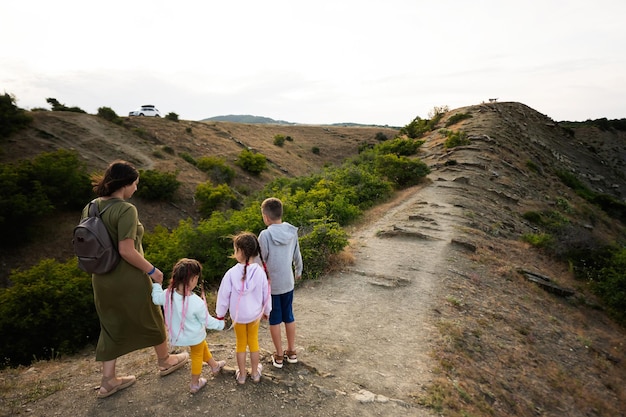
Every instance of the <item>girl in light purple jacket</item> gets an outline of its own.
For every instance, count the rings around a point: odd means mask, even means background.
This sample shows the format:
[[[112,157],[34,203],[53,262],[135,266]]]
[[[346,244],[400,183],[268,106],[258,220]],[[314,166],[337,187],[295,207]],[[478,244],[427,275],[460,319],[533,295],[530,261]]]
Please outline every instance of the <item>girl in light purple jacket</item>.
[[[256,258],[260,256],[260,247],[256,236],[248,232],[243,232],[233,237],[234,258],[239,262],[227,271],[222,280],[218,292],[216,306],[216,315],[218,320],[223,320],[228,310],[232,319],[236,337],[236,355],[238,367],[236,374],[236,379],[239,384],[244,384],[247,378],[246,363],[246,348],[250,350],[251,377],[254,383],[261,380],[262,366],[259,362],[259,349],[258,332],[261,319],[267,319],[272,308],[269,281],[263,266],[255,262]]]

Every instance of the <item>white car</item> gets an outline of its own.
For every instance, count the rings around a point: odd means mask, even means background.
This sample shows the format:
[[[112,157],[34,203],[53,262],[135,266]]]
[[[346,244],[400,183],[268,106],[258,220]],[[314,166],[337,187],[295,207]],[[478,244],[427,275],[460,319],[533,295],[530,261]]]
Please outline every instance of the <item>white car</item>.
[[[161,117],[161,112],[157,109],[156,109],[154,105],[142,105],[139,109],[129,112],[129,116],[140,116],[157,117]]]

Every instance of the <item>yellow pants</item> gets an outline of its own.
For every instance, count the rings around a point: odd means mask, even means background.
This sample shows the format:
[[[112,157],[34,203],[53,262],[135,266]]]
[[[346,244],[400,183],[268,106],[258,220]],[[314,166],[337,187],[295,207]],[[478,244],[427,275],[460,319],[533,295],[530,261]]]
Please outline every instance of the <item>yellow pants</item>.
[[[236,353],[246,352],[246,348],[249,347],[250,352],[259,352],[258,331],[259,333],[260,320],[256,320],[255,322],[245,324],[235,323],[234,328],[235,333],[236,337]]]
[[[197,375],[201,374],[203,362],[207,362],[213,357],[208,347],[206,340],[203,340],[202,342],[196,345],[190,347],[191,371],[191,375]]]

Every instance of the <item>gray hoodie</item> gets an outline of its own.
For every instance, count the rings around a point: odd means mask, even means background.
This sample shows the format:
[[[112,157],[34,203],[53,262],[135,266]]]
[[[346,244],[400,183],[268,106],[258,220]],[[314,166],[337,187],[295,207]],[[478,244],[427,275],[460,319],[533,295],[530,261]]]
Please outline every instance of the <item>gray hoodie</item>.
[[[295,270],[295,277],[300,277],[303,269],[302,257],[300,251],[298,239],[298,229],[294,226],[287,222],[269,225],[265,230],[261,231],[258,238],[263,258],[266,263],[268,274],[271,284],[271,291],[272,295],[278,295],[286,293],[294,289],[294,268]]]

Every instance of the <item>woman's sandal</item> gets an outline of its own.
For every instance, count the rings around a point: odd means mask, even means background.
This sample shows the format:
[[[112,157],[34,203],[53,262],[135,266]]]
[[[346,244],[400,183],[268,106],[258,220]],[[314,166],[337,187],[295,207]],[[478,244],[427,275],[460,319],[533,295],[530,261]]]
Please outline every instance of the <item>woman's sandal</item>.
[[[237,383],[241,385],[245,384],[247,376],[247,375],[245,372],[242,376],[239,370],[237,370],[235,375],[236,377]]]
[[[288,363],[292,363],[293,364],[298,362],[296,351],[291,351],[288,350],[284,351],[284,359],[286,359]]]
[[[208,379],[200,377],[197,385],[191,384],[190,385],[190,393],[195,394],[207,384],[207,380]]]
[[[189,356],[187,352],[177,354],[173,355],[168,355],[168,358],[158,360],[159,370],[159,376],[165,376],[170,374],[177,370],[186,364],[189,358]],[[177,363],[173,365],[169,365],[167,361],[171,356],[176,357]]]
[[[98,398],[105,398],[112,395],[117,392],[126,388],[135,383],[136,379],[134,375],[123,377],[118,378],[121,382],[117,385],[112,385],[110,381],[118,379],[114,377],[103,378],[101,384],[100,389],[97,395]],[[104,392],[102,391],[104,388]]]
[[[261,379],[262,374],[262,370],[263,368],[261,364],[258,364],[257,371],[257,373],[251,375],[251,378],[254,383],[259,383]]]
[[[275,353],[272,356],[272,362],[274,367],[279,369],[283,367],[283,356],[282,356]]]
[[[215,368],[211,367],[211,372],[212,376],[217,376],[221,371],[224,366],[225,366],[226,362],[222,360],[223,361],[217,361],[217,365]]]

